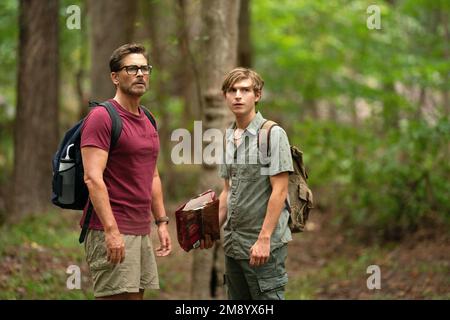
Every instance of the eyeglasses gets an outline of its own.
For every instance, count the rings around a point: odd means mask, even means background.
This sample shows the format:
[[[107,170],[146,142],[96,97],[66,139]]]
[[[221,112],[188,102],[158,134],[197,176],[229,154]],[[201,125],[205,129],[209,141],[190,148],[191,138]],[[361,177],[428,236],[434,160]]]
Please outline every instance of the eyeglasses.
[[[123,69],[125,69],[128,75],[137,75],[138,71],[141,70],[142,74],[145,75],[150,75],[152,70],[152,66],[150,65],[136,66],[138,65],[128,65],[130,66],[125,66],[121,67],[118,71],[120,71]]]

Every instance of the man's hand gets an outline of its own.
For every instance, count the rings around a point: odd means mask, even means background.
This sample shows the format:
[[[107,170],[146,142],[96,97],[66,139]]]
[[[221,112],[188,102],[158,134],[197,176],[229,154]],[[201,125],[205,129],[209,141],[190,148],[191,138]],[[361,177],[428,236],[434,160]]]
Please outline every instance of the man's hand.
[[[207,249],[211,248],[214,244],[214,241],[212,241],[210,236],[211,235],[207,234],[205,235],[205,239],[202,239],[200,243],[200,249]]]
[[[107,250],[107,261],[113,264],[117,264],[123,262],[125,258],[125,246],[123,237],[120,233],[118,229],[111,231],[105,232],[105,239]]]
[[[260,237],[250,249],[250,266],[255,267],[257,267],[267,263],[270,257],[270,238],[262,238]]]
[[[169,255],[171,251],[171,241],[169,233],[167,229],[167,223],[161,222],[158,226],[158,235],[160,242],[160,246],[156,251],[156,256],[161,257]]]

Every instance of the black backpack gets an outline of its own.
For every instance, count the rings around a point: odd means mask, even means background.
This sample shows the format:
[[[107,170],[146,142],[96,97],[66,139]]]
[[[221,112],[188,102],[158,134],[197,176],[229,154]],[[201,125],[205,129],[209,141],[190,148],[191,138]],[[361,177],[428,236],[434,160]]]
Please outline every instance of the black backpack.
[[[53,204],[64,209],[83,210],[89,199],[89,193],[86,185],[84,182],[84,170],[82,160],[80,144],[81,142],[81,130],[85,117],[69,130],[65,134],[52,161],[53,172],[52,185],[52,196],[51,200]],[[115,146],[120,136],[122,129],[122,121],[116,109],[108,100],[102,103],[89,102],[89,107],[104,107],[108,112],[112,120],[111,139],[110,150]],[[80,244],[83,242],[88,228],[93,207],[90,201],[79,240]],[[141,106],[142,109],[156,130],[157,130],[156,122],[153,116],[148,110]]]
[[[295,146],[290,146],[290,150],[293,163],[294,172],[289,174],[289,179],[288,190],[290,203],[286,200],[286,205],[290,214],[288,225],[292,233],[303,232],[311,210],[313,207],[313,194],[307,183],[308,175],[303,162],[303,152]],[[261,126],[258,132],[258,140],[257,145],[259,150],[265,150],[265,154],[269,156],[270,150],[270,132],[273,127],[279,125],[271,120],[266,120]]]

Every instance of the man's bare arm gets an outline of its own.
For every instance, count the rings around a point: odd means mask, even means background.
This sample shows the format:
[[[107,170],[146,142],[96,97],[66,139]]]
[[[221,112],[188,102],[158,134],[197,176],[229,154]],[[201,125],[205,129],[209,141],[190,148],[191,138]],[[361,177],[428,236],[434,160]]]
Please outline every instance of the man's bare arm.
[[[90,200],[95,208],[95,211],[101,222],[104,228],[105,234],[105,239],[107,248],[108,260],[115,264],[123,261],[125,257],[125,248],[123,238],[119,231],[117,223],[112,212],[107,189],[103,179],[103,173],[106,167],[108,156],[108,152],[102,149],[94,147],[83,147],[81,150],[82,154],[84,171],[84,180],[88,188]]]
[[[270,242],[272,234],[277,224],[287,196],[288,190],[289,172],[283,172],[281,173],[270,177],[270,181],[272,188],[272,192],[270,196],[264,221],[257,240],[250,250],[250,265],[255,266],[261,265],[267,262],[270,256]]]
[[[229,179],[225,179],[224,182],[224,187],[219,197],[219,226],[222,227],[226,221],[227,215],[228,206],[227,201],[229,189]]]
[[[159,169],[155,168],[152,185],[152,212],[156,221],[159,218],[166,216],[163,197],[162,185],[158,170]],[[171,250],[171,242],[170,235],[167,228],[167,223],[163,222],[158,224],[158,235],[160,242],[160,247],[156,251],[157,256],[166,256],[170,254]]]

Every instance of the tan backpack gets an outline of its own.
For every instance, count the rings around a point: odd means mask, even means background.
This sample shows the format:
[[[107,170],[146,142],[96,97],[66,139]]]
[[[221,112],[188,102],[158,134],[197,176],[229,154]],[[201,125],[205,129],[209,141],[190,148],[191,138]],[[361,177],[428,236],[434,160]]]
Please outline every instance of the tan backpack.
[[[286,198],[286,204],[290,215],[288,224],[291,231],[293,233],[303,232],[311,210],[313,207],[313,195],[307,183],[308,175],[303,162],[303,154],[301,150],[295,146],[290,145],[290,150],[292,158],[294,172],[289,172],[289,186],[288,184],[289,202]],[[258,146],[259,150],[267,150],[267,156],[270,152],[270,132],[273,127],[279,125],[275,122],[267,119],[261,126],[258,133]]]

